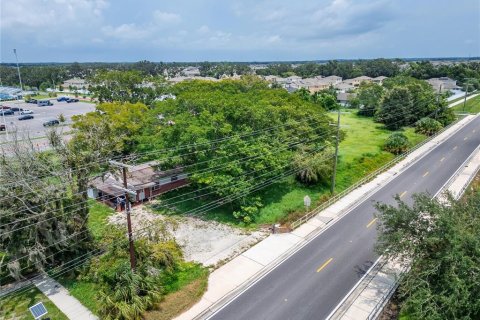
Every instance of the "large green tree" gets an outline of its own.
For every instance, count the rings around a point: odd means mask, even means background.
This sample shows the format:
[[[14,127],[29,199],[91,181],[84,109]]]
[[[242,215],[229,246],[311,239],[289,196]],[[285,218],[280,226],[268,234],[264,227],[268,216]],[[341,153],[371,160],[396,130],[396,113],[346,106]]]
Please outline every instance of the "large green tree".
[[[397,198],[398,206],[377,204],[379,223],[378,251],[388,258],[394,258],[411,267],[401,280],[400,289],[401,298],[404,302],[402,310],[412,319],[440,320],[445,319],[480,319],[480,288],[479,284],[480,274],[480,194],[477,192],[460,201],[451,200],[451,206],[443,205],[424,194],[414,196],[414,203],[411,207]]]
[[[150,151],[166,149],[171,151],[155,156],[163,163],[162,167],[167,169],[179,166],[189,173],[193,188],[207,188],[209,195],[202,199],[223,199],[224,203],[231,203],[233,211],[241,208],[245,211],[256,212],[251,207],[256,207],[259,203],[255,195],[250,195],[256,187],[289,171],[294,156],[306,147],[314,151],[332,141],[333,127],[328,126],[329,118],[323,108],[296,95],[289,94],[284,89],[270,89],[267,83],[255,77],[248,76],[239,81],[227,80],[218,82],[202,81],[191,81],[180,83],[173,88],[178,99],[160,102],[150,114],[149,125],[145,126],[139,146],[140,151]],[[255,218],[250,215],[237,214],[248,222]],[[179,150],[175,147],[186,145]]]

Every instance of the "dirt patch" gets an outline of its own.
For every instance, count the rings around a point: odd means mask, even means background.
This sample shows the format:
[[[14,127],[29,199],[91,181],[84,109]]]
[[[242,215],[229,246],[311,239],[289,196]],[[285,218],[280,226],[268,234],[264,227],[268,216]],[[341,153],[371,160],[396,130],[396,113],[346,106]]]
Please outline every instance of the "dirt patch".
[[[189,217],[176,217],[168,219],[174,219],[178,225],[172,232],[176,240],[182,247],[185,260],[198,262],[206,266],[217,266],[229,260],[238,255],[266,237],[269,233],[259,231],[249,232],[213,221],[205,221],[197,218]],[[153,221],[157,219],[166,219],[164,216],[154,213],[146,206],[137,206],[132,209],[132,226],[134,231],[139,229],[145,221]],[[126,225],[126,217],[124,213],[117,213],[109,217],[109,223]]]

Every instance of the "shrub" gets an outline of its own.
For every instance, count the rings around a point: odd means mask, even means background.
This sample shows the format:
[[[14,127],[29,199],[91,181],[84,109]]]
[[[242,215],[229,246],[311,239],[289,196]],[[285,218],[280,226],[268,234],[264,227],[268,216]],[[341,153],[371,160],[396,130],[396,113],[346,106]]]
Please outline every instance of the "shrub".
[[[408,138],[403,134],[403,133],[395,132],[388,137],[384,144],[383,149],[396,155],[400,154],[408,150],[409,144]]]
[[[415,132],[424,134],[428,136],[430,136],[437,132],[443,127],[441,123],[439,121],[426,117],[417,121],[415,125]]]

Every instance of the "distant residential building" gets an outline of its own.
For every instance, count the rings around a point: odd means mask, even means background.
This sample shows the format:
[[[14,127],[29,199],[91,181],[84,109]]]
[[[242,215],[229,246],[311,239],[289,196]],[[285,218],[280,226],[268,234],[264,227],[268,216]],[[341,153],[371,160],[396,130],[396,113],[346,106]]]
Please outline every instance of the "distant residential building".
[[[352,85],[347,83],[342,82],[335,85],[334,86],[335,89],[339,92],[347,92],[352,90],[356,88]]]
[[[363,82],[372,82],[372,78],[367,76],[360,76],[358,77],[344,80],[344,83],[346,83],[354,86],[357,87]]]
[[[355,97],[355,95],[354,93],[338,92],[337,95],[337,101],[340,105],[344,106],[348,105],[349,101],[353,98]]]
[[[85,79],[77,78],[71,78],[73,79],[66,80],[62,85],[65,89],[74,88],[79,89],[83,89],[83,88],[87,89],[89,85],[88,84]]]
[[[147,201],[156,196],[174,189],[184,186],[188,183],[186,174],[179,169],[175,169],[163,171],[159,171],[159,163],[155,161],[149,162],[134,166],[128,169],[127,177],[128,189],[135,193],[135,197],[130,196],[131,200],[134,205]],[[89,184],[88,196],[106,204],[118,210],[123,210],[125,203],[123,182],[121,172],[116,173],[94,178]]]
[[[448,77],[441,77],[439,78],[433,78],[426,80],[433,88],[436,92],[440,92],[441,91],[443,92],[457,89],[461,88],[456,84],[456,80],[452,79]]]

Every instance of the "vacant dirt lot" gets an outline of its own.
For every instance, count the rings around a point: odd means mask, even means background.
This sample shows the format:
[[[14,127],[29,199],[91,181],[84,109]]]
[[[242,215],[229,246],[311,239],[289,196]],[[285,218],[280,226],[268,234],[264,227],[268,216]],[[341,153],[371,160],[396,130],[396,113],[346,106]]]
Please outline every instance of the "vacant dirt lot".
[[[184,256],[187,261],[195,261],[201,263],[206,266],[215,266],[231,259],[256,243],[267,236],[267,233],[257,231],[251,233],[213,221],[204,221],[197,218],[189,217],[176,217],[174,218],[178,225],[175,230],[171,230],[177,241],[183,247]],[[152,221],[156,219],[165,219],[163,216],[153,213],[145,206],[139,206],[132,209],[132,222],[134,230],[140,228],[145,221]],[[124,213],[117,213],[109,218],[111,223],[118,224],[126,224],[126,217]]]

